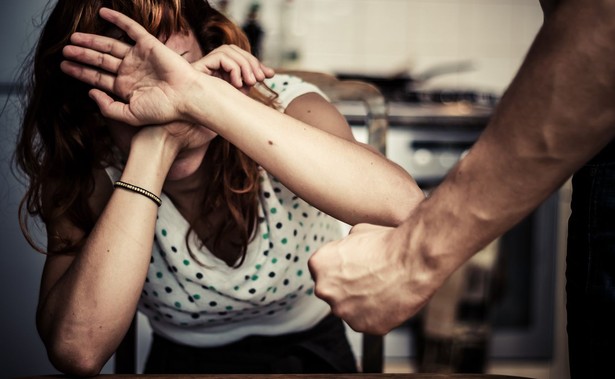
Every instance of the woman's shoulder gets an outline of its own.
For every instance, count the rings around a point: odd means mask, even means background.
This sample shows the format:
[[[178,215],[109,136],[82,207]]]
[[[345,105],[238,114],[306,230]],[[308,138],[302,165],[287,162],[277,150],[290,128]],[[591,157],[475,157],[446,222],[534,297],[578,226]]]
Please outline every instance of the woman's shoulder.
[[[277,99],[283,110],[296,98],[307,93],[316,93],[325,98],[327,97],[322,90],[314,84],[310,83],[299,77],[294,75],[281,73],[273,76],[272,78],[266,79],[264,83],[272,90],[279,94]]]

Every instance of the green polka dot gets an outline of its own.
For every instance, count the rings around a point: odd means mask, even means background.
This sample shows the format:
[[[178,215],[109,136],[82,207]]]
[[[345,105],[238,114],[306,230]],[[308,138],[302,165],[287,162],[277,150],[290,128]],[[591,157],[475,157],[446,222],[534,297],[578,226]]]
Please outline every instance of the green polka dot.
[[[180,308],[181,308],[181,303],[179,302],[175,302],[175,307]]]
[[[277,263],[278,259],[277,258],[273,258],[272,261],[273,264]]]
[[[163,277],[163,273],[161,272],[157,272],[156,275],[157,278],[161,278]]]
[[[282,244],[287,244],[288,241],[287,238],[283,238],[281,241]]]
[[[269,233],[264,233],[262,236],[264,240],[265,238],[265,240],[269,238]]]
[[[161,232],[163,236],[167,236],[167,232],[166,229],[162,229],[162,231]]]
[[[252,281],[254,281],[258,280],[259,276],[258,278],[258,275],[253,275],[251,278]]]
[[[309,252],[310,250],[310,246],[306,246],[305,249],[306,252]]]
[[[295,209],[299,208],[299,204],[297,203],[296,202],[293,206],[294,210]]]
[[[225,309],[229,311],[234,309],[233,308],[233,307],[229,305],[230,306],[226,306]]]
[[[277,208],[273,207],[275,208],[271,208],[270,211],[271,214],[276,214],[277,212]]]
[[[314,291],[313,292],[313,288],[311,288],[307,290],[304,292],[308,295],[312,295]]]
[[[277,287],[274,287],[272,291],[274,293],[278,292],[277,291]]]
[[[159,295],[157,291],[153,291],[153,295],[156,297],[160,296]]]
[[[297,276],[299,276],[299,277],[303,275],[303,270],[298,270],[297,272]]]
[[[260,270],[262,266],[260,265],[262,264],[258,264],[254,267],[258,270]]]
[[[187,266],[190,264],[190,261],[186,259],[186,260],[183,261],[183,264]]]
[[[193,297],[195,300],[199,300],[201,298],[200,295],[201,294],[194,294]]]
[[[239,289],[239,286],[235,286],[234,289],[236,291],[240,290]]]

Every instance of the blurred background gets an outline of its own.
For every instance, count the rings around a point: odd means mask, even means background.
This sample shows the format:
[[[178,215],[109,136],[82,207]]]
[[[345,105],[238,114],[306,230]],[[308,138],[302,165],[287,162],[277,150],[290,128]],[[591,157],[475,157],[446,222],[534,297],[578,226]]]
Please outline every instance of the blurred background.
[[[514,76],[542,22],[542,14],[537,0],[211,0],[212,4],[243,28],[251,39],[255,54],[272,67],[327,72],[342,78],[367,80],[378,85],[389,101],[390,129],[387,138],[388,156],[413,174],[427,193],[436,186],[450,167],[462,157],[488,121],[491,111]],[[537,378],[568,378],[565,340],[563,296],[563,246],[569,189],[565,186],[531,216],[482,254],[483,259],[466,271],[466,293],[457,295],[456,315],[487,328],[485,345],[473,350],[485,358],[482,369],[489,372],[531,376]],[[11,161],[20,115],[14,92],[17,88],[16,71],[36,40],[46,9],[56,1],[38,0],[0,3],[0,99],[2,106],[0,117],[0,268],[0,296],[5,299],[0,318],[0,372],[7,377],[54,373],[36,332],[34,320],[39,283],[44,257],[25,242],[18,225],[17,207],[25,186],[13,175]],[[429,332],[437,332],[447,310],[434,304],[425,313],[420,326],[409,321],[385,337],[385,372],[409,372],[417,369],[418,355],[430,339]],[[365,139],[364,112],[353,104],[339,104],[358,138]],[[149,340],[146,321],[140,320],[139,362],[143,362]],[[348,329],[354,347],[359,354],[360,336]],[[451,295],[443,291],[441,304],[453,304],[446,297]],[[442,348],[442,341],[431,341],[434,348]],[[109,363],[103,372],[112,372]],[[44,242],[44,230],[38,236]]]

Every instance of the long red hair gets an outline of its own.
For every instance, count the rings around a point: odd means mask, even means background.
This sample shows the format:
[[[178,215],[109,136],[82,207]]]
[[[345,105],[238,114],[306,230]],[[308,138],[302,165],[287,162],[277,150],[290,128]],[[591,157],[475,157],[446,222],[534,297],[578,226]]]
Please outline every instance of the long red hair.
[[[88,86],[61,72],[62,48],[68,44],[70,35],[76,31],[120,37],[118,29],[99,17],[98,11],[102,6],[118,10],[140,23],[153,35],[166,36],[192,28],[205,55],[222,44],[234,44],[250,52],[249,42],[239,27],[203,0],[58,0],[47,19],[35,50],[24,66],[21,83],[25,84],[24,109],[21,130],[15,156],[18,167],[28,178],[29,185],[19,207],[19,218],[23,233],[32,246],[45,253],[33,239],[28,226],[30,218],[39,217],[44,222],[64,216],[88,235],[97,218],[87,202],[94,190],[93,170],[111,166],[120,166],[105,122],[96,105],[88,96]],[[212,180],[202,210],[203,216],[220,206],[228,210],[227,222],[214,231],[214,251],[229,230],[239,230],[239,241],[234,241],[240,248],[236,257],[230,257],[227,262],[243,261],[247,246],[256,229],[259,194],[259,165],[223,138],[216,137],[208,149],[206,160],[212,162]],[[63,253],[79,249],[85,241],[70,241],[62,236],[47,236],[59,240],[59,249],[47,253]],[[251,96],[269,105],[273,104],[273,97],[268,97],[253,89]]]

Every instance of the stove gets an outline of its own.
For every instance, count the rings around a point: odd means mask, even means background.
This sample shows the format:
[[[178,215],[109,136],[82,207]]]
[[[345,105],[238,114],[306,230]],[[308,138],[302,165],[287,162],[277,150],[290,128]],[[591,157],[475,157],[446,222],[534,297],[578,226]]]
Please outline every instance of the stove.
[[[386,156],[400,165],[410,173],[421,187],[427,189],[437,185],[451,168],[467,153],[487,124],[494,109],[492,104],[477,103],[466,100],[441,102],[421,100],[412,102],[388,101],[388,116],[389,128],[387,133]],[[365,125],[367,112],[362,102],[346,102],[336,104],[341,113],[345,116],[358,140],[363,142],[367,142],[367,129]]]

